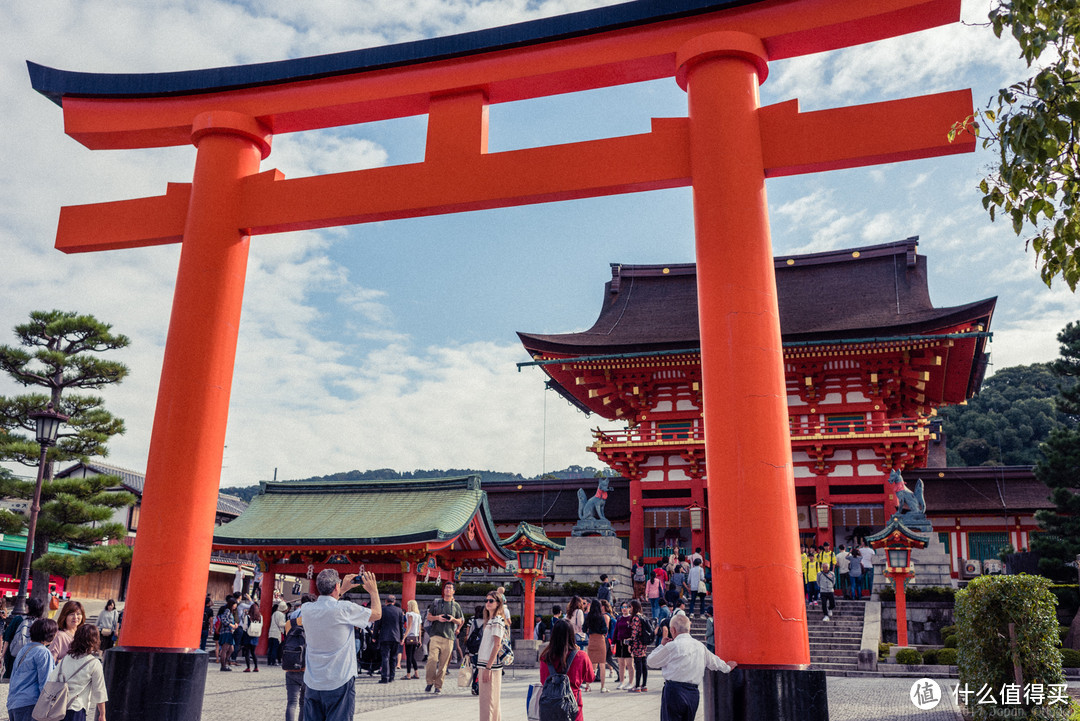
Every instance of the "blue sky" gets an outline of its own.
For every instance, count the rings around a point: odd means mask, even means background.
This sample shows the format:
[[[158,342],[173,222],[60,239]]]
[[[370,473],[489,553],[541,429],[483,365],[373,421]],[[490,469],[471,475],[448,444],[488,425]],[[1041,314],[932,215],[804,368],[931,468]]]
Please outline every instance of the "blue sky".
[[[596,317],[610,263],[676,263],[694,260],[690,192],[683,189],[253,238],[222,484],[244,485],[272,477],[295,478],[359,468],[487,468],[533,474],[574,464],[593,465],[588,428],[613,424],[584,416],[544,389],[541,371],[514,367],[527,359],[513,332],[564,332],[588,327]],[[127,420],[128,433],[112,443],[109,461],[138,471],[144,468],[178,255],[178,246],[66,256],[52,248],[60,206],[162,194],[166,183],[191,180],[193,148],[91,152],[64,135],[60,109],[29,89],[25,59],[62,69],[107,72],[155,72],[299,57],[467,31],[609,4],[601,1],[424,0],[396,3],[332,0],[295,3],[159,0],[72,0],[46,3],[12,2],[0,6],[5,42],[0,45],[0,159],[0,246],[7,270],[0,288],[0,342],[11,342],[10,329],[33,309],[56,308],[91,312],[134,340],[118,358],[132,366],[128,381],[104,392],[110,408]],[[1063,286],[1047,289],[1039,280],[1033,257],[1005,224],[990,224],[975,188],[993,152],[769,180],[770,217],[775,254],[809,252],[921,237],[920,251],[929,257],[931,297],[941,307],[999,295],[992,348],[995,367],[1049,360],[1057,354],[1056,331],[1077,316],[1076,297]],[[803,111],[972,87],[978,106],[1025,73],[1012,40],[997,41],[987,27],[959,24],[858,48],[773,63],[761,91],[763,105],[799,97]],[[644,132],[651,117],[686,115],[686,95],[670,80],[491,107],[492,151]],[[417,161],[423,157],[424,118],[407,119],[277,137],[262,169],[279,168],[289,177]],[[967,23],[984,20],[989,2],[964,2]],[[19,390],[0,380],[0,394]]]

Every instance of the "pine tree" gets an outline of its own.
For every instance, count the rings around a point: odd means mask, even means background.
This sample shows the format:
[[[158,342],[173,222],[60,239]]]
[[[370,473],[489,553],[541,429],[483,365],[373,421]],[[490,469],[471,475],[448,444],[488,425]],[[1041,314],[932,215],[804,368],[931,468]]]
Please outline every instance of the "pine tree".
[[[98,357],[101,353],[126,347],[130,341],[126,336],[111,333],[111,326],[91,316],[56,310],[31,312],[29,322],[14,327],[19,346],[0,346],[0,368],[20,385],[42,387],[46,392],[0,398],[0,460],[13,461],[36,467],[41,449],[34,437],[35,425],[29,414],[51,403],[57,411],[71,417],[62,426],[56,445],[48,450],[34,554],[34,597],[44,597],[48,589],[48,570],[60,567],[55,558],[43,559],[50,542],[70,542],[86,545],[123,535],[124,530],[106,522],[115,508],[134,503],[134,497],[128,493],[110,494],[103,489],[118,483],[116,478],[51,480],[54,462],[107,455],[107,442],[112,436],[124,432],[124,422],[107,411],[100,397],[74,391],[95,390],[122,381],[129,371],[123,363]],[[0,492],[9,497],[30,498],[34,485],[9,478],[0,479]],[[104,556],[120,563],[131,556],[124,546],[114,550],[94,551],[94,558]],[[0,527],[11,521],[0,514]]]
[[[1043,457],[1035,467],[1035,476],[1050,489],[1050,500],[1056,505],[1053,511],[1039,511],[1035,516],[1046,532],[1033,537],[1032,548],[1040,554],[1040,571],[1053,578],[1075,582],[1076,571],[1066,567],[1066,563],[1075,560],[1080,551],[1080,476],[1080,431],[1074,423],[1072,427],[1055,429],[1041,448]],[[1075,420],[1080,418],[1080,321],[1068,324],[1057,337],[1061,345],[1060,358],[1053,363],[1052,370],[1063,381],[1056,403],[1059,411]]]

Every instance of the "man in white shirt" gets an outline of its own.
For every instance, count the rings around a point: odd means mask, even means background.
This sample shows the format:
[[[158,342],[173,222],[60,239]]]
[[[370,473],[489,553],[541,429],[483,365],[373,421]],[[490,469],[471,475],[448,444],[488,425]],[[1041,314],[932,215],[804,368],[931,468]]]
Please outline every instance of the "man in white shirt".
[[[704,614],[705,606],[706,593],[701,590],[701,586],[705,579],[705,571],[700,557],[693,560],[693,565],[688,574],[688,584],[690,591],[689,615],[692,619],[694,616],[695,603],[700,597],[700,613]]]
[[[852,555],[846,550],[846,546],[842,544],[836,554],[836,564],[837,584],[836,588],[840,593],[842,597],[848,597],[850,584],[849,571],[849,563]]]
[[[869,595],[873,595],[873,584],[874,570],[873,563],[875,552],[873,548],[869,547],[864,538],[858,551],[863,569],[863,587],[869,591]]]
[[[364,628],[382,617],[382,609],[374,574],[366,571],[361,578],[363,587],[371,597],[370,609],[348,601],[340,600],[341,593],[354,585],[358,574],[350,574],[341,579],[335,569],[325,569],[316,577],[316,585],[319,595],[316,601],[302,605],[301,615],[306,637],[306,648],[304,717],[306,721],[352,721],[355,709],[355,681],[357,670],[354,636],[354,627]]]
[[[653,650],[646,659],[649,667],[662,669],[665,681],[661,699],[661,721],[693,721],[700,701],[699,683],[703,680],[705,669],[718,670],[728,674],[737,665],[734,661],[727,663],[706,649],[705,645],[690,636],[690,619],[683,614],[677,614],[670,619],[670,628],[674,637],[665,640],[661,646]]]

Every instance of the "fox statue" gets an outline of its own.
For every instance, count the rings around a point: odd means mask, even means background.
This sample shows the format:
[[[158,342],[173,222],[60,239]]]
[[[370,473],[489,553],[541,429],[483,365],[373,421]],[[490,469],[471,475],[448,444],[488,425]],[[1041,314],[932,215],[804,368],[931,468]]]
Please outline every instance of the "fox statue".
[[[610,486],[609,479],[603,476],[599,481],[597,490],[592,498],[587,498],[585,491],[579,488],[577,492],[578,496],[578,516],[579,520],[594,518],[601,521],[607,521],[604,512],[607,497]]]

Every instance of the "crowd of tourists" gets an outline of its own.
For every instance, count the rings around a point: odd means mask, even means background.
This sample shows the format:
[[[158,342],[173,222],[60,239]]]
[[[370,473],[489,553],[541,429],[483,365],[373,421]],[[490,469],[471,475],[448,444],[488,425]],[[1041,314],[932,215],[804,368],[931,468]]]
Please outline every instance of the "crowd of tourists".
[[[863,541],[859,546],[848,546],[841,544],[834,553],[827,541],[819,546],[803,546],[801,556],[805,598],[808,607],[822,607],[824,621],[830,620],[837,596],[852,600],[861,600],[872,593],[874,572],[873,561],[876,552]]]
[[[10,721],[30,721],[35,717],[63,718],[67,721],[85,721],[88,709],[94,708],[98,721],[106,721],[105,705],[107,698],[101,653],[114,644],[122,624],[122,613],[117,611],[115,602],[110,600],[94,624],[87,623],[86,613],[80,601],[68,600],[61,605],[54,595],[47,601],[35,598],[27,599],[25,613],[4,613],[2,638],[3,676],[8,682],[7,710]],[[66,686],[66,694],[56,694],[51,688]]]
[[[400,608],[392,595],[381,601],[373,574],[339,576],[335,569],[326,569],[316,577],[317,595],[304,595],[297,605],[277,604],[270,628],[267,664],[280,664],[285,672],[287,721],[316,721],[353,718],[357,676],[379,672],[379,684],[419,678],[419,664],[425,660],[424,692],[442,694],[452,660],[460,661],[455,685],[470,688],[477,698],[479,721],[501,721],[502,670],[514,660],[510,638],[511,620],[503,587],[490,591],[469,619],[454,597],[454,583],[444,583],[441,595],[422,614],[415,600]],[[692,719],[698,704],[698,688],[706,668],[728,672],[735,664],[720,660],[710,647],[691,638],[688,604],[696,600],[689,575],[675,567],[701,568],[690,559],[673,559],[672,574],[683,573],[683,593],[664,594],[655,617],[643,612],[642,598],[629,598],[612,605],[612,585],[602,576],[597,598],[573,597],[565,609],[554,605],[551,619],[533,619],[540,646],[540,683],[535,685],[536,703],[547,709],[535,716],[543,721],[584,721],[583,693],[621,691],[647,694],[649,669],[664,668],[664,685],[661,703],[665,719]],[[242,599],[229,598],[217,614],[225,619],[209,628],[244,629],[245,618],[251,619],[254,603],[241,610]],[[217,631],[217,648],[222,670],[229,668],[236,645]],[[340,597],[359,583],[370,598],[366,606]],[[706,621],[707,638],[711,639],[711,609],[701,608]]]

